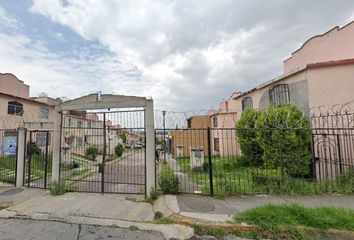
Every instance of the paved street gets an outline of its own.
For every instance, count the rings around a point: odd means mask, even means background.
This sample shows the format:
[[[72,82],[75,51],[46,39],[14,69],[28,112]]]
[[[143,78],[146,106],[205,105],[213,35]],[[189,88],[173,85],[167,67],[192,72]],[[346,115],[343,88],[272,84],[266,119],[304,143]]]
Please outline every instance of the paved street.
[[[0,240],[30,240],[71,240],[81,239],[85,240],[102,239],[123,239],[129,240],[133,239],[156,240],[165,239],[161,233],[149,231],[134,231],[113,227],[102,227],[77,224],[71,224],[49,221],[40,221],[17,219],[0,219]]]
[[[125,157],[121,160],[111,162],[107,162],[104,171],[104,192],[111,193],[145,193],[145,150],[132,150],[131,152],[127,152]],[[95,192],[101,192],[102,182],[101,184],[102,174],[98,172],[98,168],[93,166],[89,168],[97,168],[95,173],[88,177],[82,180],[75,183],[75,189],[80,191]]]

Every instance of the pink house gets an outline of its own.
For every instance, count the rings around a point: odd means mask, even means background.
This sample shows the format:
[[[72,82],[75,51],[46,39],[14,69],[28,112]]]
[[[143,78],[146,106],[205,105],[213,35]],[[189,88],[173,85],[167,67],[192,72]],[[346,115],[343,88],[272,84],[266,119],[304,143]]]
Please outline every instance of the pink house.
[[[313,37],[308,40],[283,63],[284,71],[282,75],[261,84],[246,92],[236,92],[232,94],[228,100],[221,102],[219,111],[210,114],[214,129],[220,130],[214,130],[213,141],[216,140],[220,155],[225,156],[236,155],[240,152],[237,148],[229,147],[235,143],[235,136],[224,136],[222,128],[234,128],[244,109],[248,108],[259,109],[264,109],[270,106],[274,106],[291,103],[297,106],[304,111],[307,116],[319,109],[326,109],[326,106],[343,105],[354,100],[354,21],[341,28],[336,27],[325,33]]]

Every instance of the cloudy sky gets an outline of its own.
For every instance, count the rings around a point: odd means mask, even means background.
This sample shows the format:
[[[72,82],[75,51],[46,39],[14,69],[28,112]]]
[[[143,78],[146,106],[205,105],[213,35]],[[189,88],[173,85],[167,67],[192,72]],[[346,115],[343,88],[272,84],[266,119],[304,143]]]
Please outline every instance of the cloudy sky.
[[[97,91],[127,95],[150,96],[155,99],[155,108],[180,111],[194,109],[206,109],[217,106],[220,101],[228,97],[235,91],[247,90],[282,73],[282,61],[311,36],[322,33],[337,25],[342,26],[354,19],[354,0],[348,0],[224,0],[0,0],[0,72],[11,72],[31,86],[31,95],[35,96],[44,91],[54,97],[64,97],[73,98]]]

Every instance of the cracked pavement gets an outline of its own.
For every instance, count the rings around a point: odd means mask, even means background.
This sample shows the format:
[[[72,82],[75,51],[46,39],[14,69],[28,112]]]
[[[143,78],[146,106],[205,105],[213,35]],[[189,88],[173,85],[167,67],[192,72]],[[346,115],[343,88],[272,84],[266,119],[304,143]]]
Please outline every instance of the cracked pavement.
[[[15,240],[19,239],[26,240],[55,240],[77,240],[111,239],[129,240],[133,239],[156,240],[163,240],[165,239],[161,233],[150,231],[130,230],[128,229],[118,228],[114,226],[110,227],[104,227],[82,224],[73,224],[51,221],[44,221],[21,219],[0,219],[0,240]]]

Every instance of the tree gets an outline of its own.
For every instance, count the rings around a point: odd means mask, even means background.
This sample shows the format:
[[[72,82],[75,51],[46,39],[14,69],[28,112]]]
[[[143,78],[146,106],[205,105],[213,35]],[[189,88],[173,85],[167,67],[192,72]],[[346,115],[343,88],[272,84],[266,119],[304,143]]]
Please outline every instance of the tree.
[[[259,130],[256,131],[256,140],[263,150],[263,154],[262,158],[266,167],[277,168],[281,168],[288,174],[294,176],[304,176],[308,175],[310,170],[309,166],[311,159],[311,155],[309,147],[311,140],[311,133],[309,129],[310,127],[308,118],[304,116],[303,112],[294,105],[284,105],[277,107],[272,107],[265,111],[259,112],[255,121],[255,125]]]
[[[240,147],[245,160],[245,164],[251,166],[259,166],[263,164],[262,155],[263,157],[263,150],[257,140],[255,125],[256,120],[258,115],[256,111],[251,109],[244,110],[240,119],[236,125],[236,131]]]

